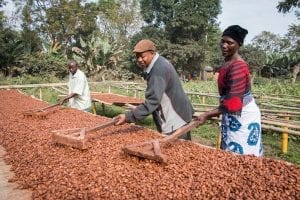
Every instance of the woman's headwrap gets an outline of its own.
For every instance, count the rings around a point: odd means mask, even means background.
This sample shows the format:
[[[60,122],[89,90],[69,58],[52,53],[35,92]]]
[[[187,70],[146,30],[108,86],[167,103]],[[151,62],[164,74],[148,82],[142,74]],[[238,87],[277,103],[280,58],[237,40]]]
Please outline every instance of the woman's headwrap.
[[[222,35],[223,36],[228,36],[230,37],[239,43],[239,44],[241,47],[244,41],[244,39],[248,33],[248,31],[247,30],[243,28],[238,25],[232,25],[225,29]]]

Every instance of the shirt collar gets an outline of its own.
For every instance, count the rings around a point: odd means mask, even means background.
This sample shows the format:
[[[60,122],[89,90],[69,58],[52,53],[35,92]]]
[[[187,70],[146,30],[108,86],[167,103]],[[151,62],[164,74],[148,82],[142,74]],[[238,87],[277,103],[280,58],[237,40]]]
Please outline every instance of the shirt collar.
[[[159,57],[159,53],[156,52],[156,53],[148,67],[143,71],[146,72],[148,75],[150,73],[151,69],[152,69],[154,64],[158,58]]]
[[[76,72],[74,75],[71,73],[70,74],[71,77],[73,78],[78,77],[79,73],[80,70],[78,68]]]

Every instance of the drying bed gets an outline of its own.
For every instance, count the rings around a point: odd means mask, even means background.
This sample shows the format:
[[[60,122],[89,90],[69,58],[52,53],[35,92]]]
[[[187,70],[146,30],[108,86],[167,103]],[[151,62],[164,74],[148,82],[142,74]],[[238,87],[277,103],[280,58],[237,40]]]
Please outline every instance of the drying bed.
[[[92,99],[102,101],[100,102],[104,102],[108,104],[113,104],[114,102],[118,102],[129,103],[136,104],[143,103],[143,100],[138,98],[126,96],[116,94],[108,93],[91,93],[91,95]]]
[[[22,112],[29,109],[44,107],[46,103],[22,94],[14,90],[0,90],[0,143],[7,151],[5,161],[10,164],[15,175],[10,181],[18,183],[20,188],[32,190],[32,199],[168,199],[300,199],[300,166],[266,158],[258,158],[251,156],[240,156],[219,150],[204,147],[191,142],[183,141],[177,141],[161,149],[162,153],[168,156],[168,163],[164,165],[152,161],[130,156],[122,152],[122,146],[161,137],[157,133],[148,129],[129,124],[109,127],[91,134],[88,150],[80,150],[57,144],[51,143],[51,130],[85,127],[91,127],[109,120],[105,117],[93,115],[68,108],[58,110],[50,114],[45,119],[39,119],[22,116]]]

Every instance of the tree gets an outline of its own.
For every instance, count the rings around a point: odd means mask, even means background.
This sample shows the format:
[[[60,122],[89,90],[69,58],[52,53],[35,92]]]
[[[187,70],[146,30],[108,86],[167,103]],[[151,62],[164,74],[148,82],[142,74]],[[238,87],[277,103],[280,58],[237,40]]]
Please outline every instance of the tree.
[[[111,0],[99,0],[96,6],[99,13],[99,17],[98,24],[100,28],[100,32],[107,37],[111,38],[114,40],[124,40],[128,41],[127,39],[136,33],[141,26],[141,18],[139,14],[139,5],[138,0],[129,0],[125,1]]]
[[[263,31],[258,35],[253,38],[251,42],[252,42],[253,46],[261,50],[262,50],[268,54],[271,53],[276,53],[289,51],[288,50],[291,45],[289,41],[285,38],[280,37],[280,36],[267,31]]]
[[[5,76],[14,75],[15,72],[19,70],[17,66],[18,63],[23,53],[23,47],[24,47],[19,33],[11,28],[11,27],[7,26],[6,19],[7,19],[3,12],[4,11],[0,11],[0,72],[4,74]],[[0,1],[0,6],[1,8],[4,4],[5,6],[5,1],[1,0]]]
[[[20,35],[15,31],[9,28],[6,28],[2,27],[0,31],[0,71],[6,76],[13,75],[13,72],[17,69],[16,66],[23,53],[23,44],[20,38]]]
[[[113,69],[115,66],[122,67],[120,64],[126,53],[129,37],[138,30],[139,17],[137,8],[139,5],[137,0],[117,1],[119,0],[99,0],[99,2],[83,0],[57,0],[53,1],[45,0],[30,0],[26,1],[18,0],[13,0],[22,17],[22,36],[25,41],[26,59],[32,54],[34,57],[42,48],[42,44],[47,43],[61,44],[62,53],[68,57],[72,56],[74,52],[72,49],[80,49],[85,54],[81,57],[86,58],[83,62],[89,74],[94,74],[99,71],[99,66],[102,68]],[[108,52],[102,51],[103,49],[96,51],[100,54],[93,52],[96,48],[97,44],[95,36],[99,37],[98,39],[105,41],[111,47]],[[35,62],[33,58],[30,62]],[[33,70],[26,70],[29,72]]]
[[[290,26],[287,34],[286,35],[287,40],[290,41],[291,45],[291,51],[296,52],[300,52],[300,25],[296,25],[294,24]]]
[[[4,11],[0,11],[0,28],[3,29],[4,22],[5,18],[3,12]],[[0,0],[0,8],[2,8],[4,4],[3,0]]]
[[[287,34],[287,38],[291,41],[292,45],[292,48],[291,55],[299,55],[297,56],[291,56],[297,58],[291,62],[295,62],[292,67],[293,69],[293,75],[292,82],[294,83],[296,80],[296,78],[300,70],[300,60],[299,56],[300,46],[300,39],[299,41],[300,33],[300,25],[298,25],[292,24],[289,28],[289,33]],[[277,6],[278,11],[284,13],[290,12],[294,8],[300,8],[300,0],[284,0],[286,1],[281,1]],[[295,10],[295,15],[296,15],[299,20],[300,18],[300,14],[299,10]]]
[[[71,46],[71,44],[78,42],[79,44],[79,37],[88,37],[96,28],[96,18],[97,12],[94,12],[93,8],[90,4],[86,4],[84,0],[59,0],[55,1],[39,0],[33,0],[25,2],[21,0],[12,0],[21,8],[23,19],[23,27],[29,31],[37,31],[41,35],[43,39],[50,41],[58,42],[63,45],[61,46],[65,49]]]
[[[0,0],[0,7],[4,7],[2,6],[5,5],[5,1],[4,0]]]
[[[108,52],[103,54],[102,50],[101,56],[95,59],[97,67],[95,66],[98,69],[93,73],[97,72],[100,73],[102,81],[103,80],[107,79],[109,73],[112,77],[119,78],[132,77],[132,73],[129,73],[130,69],[135,69],[132,65],[131,59],[127,59],[132,57],[132,43],[130,42],[133,35],[137,33],[140,29],[142,21],[139,11],[139,0],[128,0],[124,1],[114,0],[99,0],[95,6],[99,13],[97,22],[100,29],[99,31],[101,36],[101,39],[107,41],[110,47],[111,47]]]
[[[242,56],[248,63],[250,67],[251,75],[251,81],[253,84],[253,81],[256,76],[256,74],[260,75],[262,70],[266,63],[266,56],[267,56],[264,50],[261,49],[250,44],[249,45],[245,45],[245,46],[241,48],[240,52]]]
[[[154,40],[158,46],[162,55],[166,56],[175,66],[179,70],[183,71],[187,70],[191,73],[203,69],[204,65],[208,63],[209,58],[206,58],[207,52],[209,45],[207,38],[214,38],[217,28],[216,20],[221,8],[219,0],[206,1],[202,0],[185,0],[181,1],[177,0],[166,0],[162,1],[150,0],[141,0],[141,13],[144,20],[147,24],[146,26],[142,28],[142,34],[144,37],[148,37]]]
[[[280,76],[287,75],[291,72],[292,66],[297,64],[297,60],[299,57],[297,51],[293,50],[296,48],[295,45],[298,46],[299,39],[296,39],[295,32],[289,32],[289,37],[281,37],[272,33],[268,32],[263,32],[252,40],[252,44],[257,50],[266,55],[266,62],[261,71],[263,76],[272,77],[276,77]],[[296,41],[294,46],[292,44],[293,40]],[[295,31],[296,29],[292,29]]]
[[[68,73],[67,72],[66,64],[67,60],[66,59],[62,54],[58,54],[54,52],[32,52],[34,53],[24,55],[21,61],[23,63],[21,63],[23,67],[23,72],[28,75],[28,74],[34,76],[44,77],[44,78],[53,76],[61,78],[65,77]]]
[[[277,8],[279,12],[286,13],[291,11],[294,7],[299,8],[300,8],[300,0],[283,0],[285,1],[280,1],[277,6],[276,8]],[[296,16],[300,17],[300,15],[299,11],[296,10],[295,13]]]
[[[293,75],[292,76],[292,82],[295,83],[297,76],[300,72],[300,54],[299,56],[300,48],[300,25],[291,25],[289,29],[289,31],[286,36],[291,43],[292,45],[290,53],[290,67],[291,65]]]

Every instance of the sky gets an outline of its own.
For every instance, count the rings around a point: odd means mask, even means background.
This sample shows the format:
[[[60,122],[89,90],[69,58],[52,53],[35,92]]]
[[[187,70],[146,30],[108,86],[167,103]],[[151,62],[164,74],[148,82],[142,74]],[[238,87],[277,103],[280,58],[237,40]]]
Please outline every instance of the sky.
[[[298,21],[293,11],[287,14],[279,13],[276,7],[279,1],[277,0],[222,0],[222,13],[218,16],[218,20],[222,31],[229,26],[235,24],[239,25],[248,30],[248,34],[245,39],[245,43],[249,43],[253,38],[255,36],[259,35],[263,31],[268,31],[278,35],[283,36],[288,32],[289,25],[294,24],[299,24],[299,19]]]

